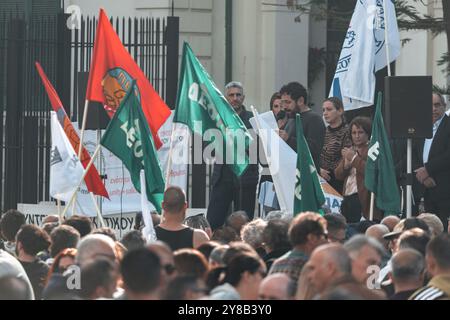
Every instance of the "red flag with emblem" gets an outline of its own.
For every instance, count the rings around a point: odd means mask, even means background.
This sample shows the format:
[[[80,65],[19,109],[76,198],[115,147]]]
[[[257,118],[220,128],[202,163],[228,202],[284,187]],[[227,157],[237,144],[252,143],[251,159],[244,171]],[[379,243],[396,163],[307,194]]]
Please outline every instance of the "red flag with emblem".
[[[171,111],[152,86],[142,71],[125,48],[114,30],[103,9],[100,9],[99,19],[94,46],[94,51],[92,60],[86,96],[86,100],[103,103],[108,114],[112,117],[131,86],[133,79],[135,79],[139,92],[139,98],[141,106],[152,133],[155,144],[158,150],[162,145],[157,133],[159,129],[165,122],[170,115]]]
[[[35,64],[43,83],[52,106],[52,107],[57,114],[57,118],[61,125],[75,151],[78,153],[80,141],[79,137],[65,111],[59,96],[47,77],[40,64],[37,61]],[[105,197],[109,199],[108,193],[101,179],[97,170],[93,164],[85,177],[85,182],[89,192],[91,192],[97,195]],[[91,159],[89,152],[83,147],[80,160],[84,168],[86,168]]]

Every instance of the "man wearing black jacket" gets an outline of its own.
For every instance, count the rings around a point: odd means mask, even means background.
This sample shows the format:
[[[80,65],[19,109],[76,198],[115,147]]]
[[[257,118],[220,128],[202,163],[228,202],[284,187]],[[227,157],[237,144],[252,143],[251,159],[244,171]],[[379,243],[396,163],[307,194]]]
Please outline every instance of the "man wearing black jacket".
[[[257,164],[250,164],[242,175],[238,177],[234,174],[229,165],[223,164],[215,164],[211,181],[212,189],[210,197],[210,201],[207,213],[207,218],[213,230],[215,230],[223,225],[229,213],[230,204],[234,201],[234,210],[244,210],[247,214],[250,220],[253,220],[255,208],[256,192],[256,188],[259,176]],[[245,97],[242,84],[238,82],[232,82],[226,85],[226,89],[225,96],[234,110],[239,116],[247,129],[251,128],[250,120],[253,116],[251,112],[246,110],[243,104]]]
[[[280,127],[279,135],[295,152],[297,148],[297,143],[295,119],[297,114],[300,114],[305,138],[311,153],[316,168],[320,168],[320,156],[323,147],[326,128],[322,116],[312,111],[308,105],[307,94],[307,90],[299,82],[292,82],[280,88],[280,93],[282,97],[282,108],[287,112],[289,119],[283,130]]]
[[[433,213],[439,216],[444,225],[447,225],[447,220],[450,214],[450,144],[450,119],[445,113],[445,103],[443,97],[439,94],[434,93],[433,96],[433,137],[430,139],[418,139],[415,143],[413,151],[413,168],[416,175],[414,190],[414,195],[417,202],[423,197],[425,201],[425,208],[426,212]]]

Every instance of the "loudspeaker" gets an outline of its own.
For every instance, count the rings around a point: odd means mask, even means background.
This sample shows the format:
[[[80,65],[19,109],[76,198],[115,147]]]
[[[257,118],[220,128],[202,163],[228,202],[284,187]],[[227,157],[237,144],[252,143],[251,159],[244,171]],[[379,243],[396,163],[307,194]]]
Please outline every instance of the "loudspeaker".
[[[390,138],[432,138],[433,131],[432,114],[432,76],[402,76],[400,77],[385,77],[385,112],[386,124]]]
[[[86,120],[86,130],[106,129],[109,123],[110,119],[104,108],[102,104],[97,102],[89,102],[87,119]],[[78,124],[81,131],[83,116],[84,116],[85,98],[88,80],[89,74],[88,72],[79,72],[78,75]]]

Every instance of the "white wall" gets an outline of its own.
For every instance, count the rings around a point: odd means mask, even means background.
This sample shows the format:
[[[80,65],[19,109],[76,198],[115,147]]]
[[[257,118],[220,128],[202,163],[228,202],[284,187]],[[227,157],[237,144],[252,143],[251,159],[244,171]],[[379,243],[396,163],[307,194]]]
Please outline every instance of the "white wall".
[[[447,51],[446,44],[446,36],[443,34],[433,39],[432,34],[426,31],[411,31],[400,33],[401,39],[410,38],[411,41],[402,47],[401,54],[396,64],[396,74],[400,76],[419,75],[417,76],[432,75],[434,84],[441,86],[450,85],[447,81],[445,74],[442,71],[443,67],[437,66],[436,60],[439,60],[442,54]],[[436,17],[442,17],[442,1],[430,0],[427,7],[419,1],[418,3],[410,2],[422,13],[429,14]]]
[[[269,3],[285,4],[285,0],[279,0],[270,2],[262,0],[247,0],[243,1],[235,0],[233,6],[233,79],[243,82],[246,90],[246,106],[252,104],[261,111],[269,110],[269,101],[272,94],[280,89],[282,85],[292,81],[298,81],[307,86],[307,64],[309,29],[309,18],[305,17],[301,23],[294,23],[296,14],[283,7],[266,5]]]

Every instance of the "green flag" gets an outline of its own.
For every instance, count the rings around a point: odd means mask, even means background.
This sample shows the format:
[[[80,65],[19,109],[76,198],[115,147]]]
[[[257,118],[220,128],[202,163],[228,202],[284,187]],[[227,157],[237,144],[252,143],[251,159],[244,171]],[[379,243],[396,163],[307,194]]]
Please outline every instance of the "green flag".
[[[141,193],[140,173],[143,169],[145,173],[147,198],[155,207],[160,213],[165,185],[164,180],[152,137],[144,115],[139,103],[139,93],[134,80],[130,89],[113,118],[110,122],[101,140],[101,145],[108,149],[121,160],[130,173],[133,184],[137,191]]]
[[[301,118],[298,114],[296,118],[297,152],[297,159],[296,180],[294,196],[294,215],[307,211],[320,212],[322,213],[322,206],[325,202],[325,197],[320,183],[315,165],[312,159],[308,145],[304,136]]]
[[[377,106],[373,124],[372,135],[369,148],[365,171],[365,187],[376,196],[376,207],[381,210],[385,211],[385,215],[392,214],[396,214],[400,213],[400,197],[396,179],[394,164],[389,143],[385,129],[381,108],[382,102],[382,94],[379,92]]]
[[[245,171],[249,163],[247,152],[249,146],[252,141],[251,136],[240,118],[230,105],[226,99],[217,88],[207,72],[196,57],[189,45],[185,41],[183,50],[183,54],[179,88],[176,107],[173,121],[187,125],[193,133],[203,136],[206,130],[213,129],[208,133],[213,133],[214,139],[210,137],[215,147],[216,160],[222,163],[229,164],[234,173],[239,177]]]

